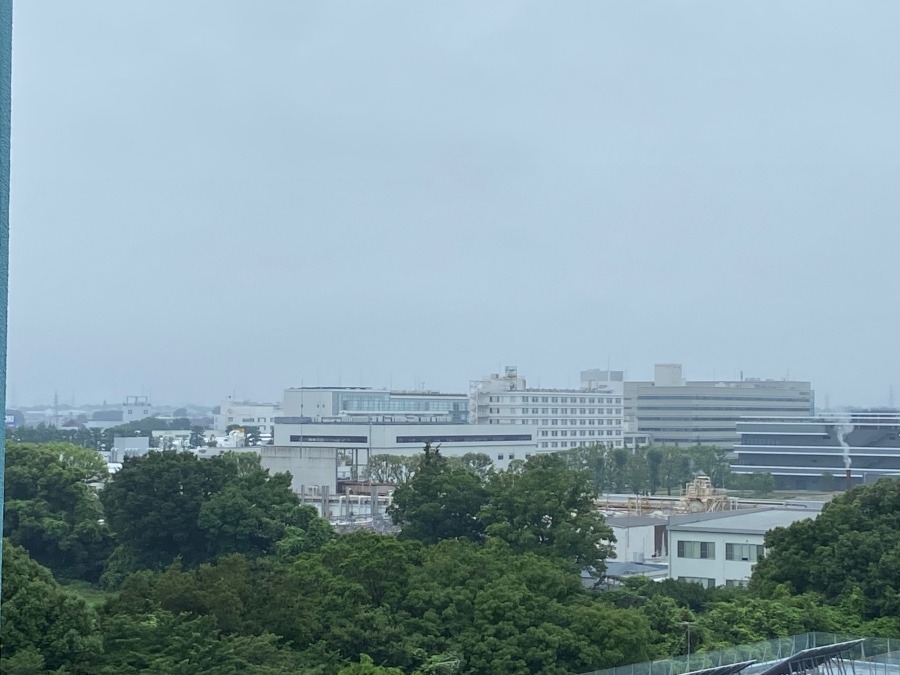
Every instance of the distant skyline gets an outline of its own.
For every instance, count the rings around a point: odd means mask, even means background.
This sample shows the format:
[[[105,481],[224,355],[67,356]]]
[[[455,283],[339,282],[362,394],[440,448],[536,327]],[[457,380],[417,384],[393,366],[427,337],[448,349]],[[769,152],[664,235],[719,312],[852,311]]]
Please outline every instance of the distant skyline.
[[[424,3],[229,2],[147,3],[48,1],[16,4],[14,37],[8,393],[20,406],[60,398],[111,402],[145,390],[158,402],[215,404],[232,391],[242,398],[273,400],[287,386],[339,383],[464,391],[470,380],[513,364],[534,384],[577,387],[580,369],[610,366],[649,380],[656,362],[681,362],[687,379],[786,378],[811,381],[819,405],[886,405],[890,386],[900,400],[900,94],[895,80],[900,68],[900,2],[714,2]]]

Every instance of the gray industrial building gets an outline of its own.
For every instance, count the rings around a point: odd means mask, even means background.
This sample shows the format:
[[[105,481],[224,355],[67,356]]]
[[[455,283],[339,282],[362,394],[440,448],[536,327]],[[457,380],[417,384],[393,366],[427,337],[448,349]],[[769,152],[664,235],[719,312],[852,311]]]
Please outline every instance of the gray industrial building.
[[[900,410],[869,411],[787,418],[756,417],[743,419],[738,422],[739,441],[734,447],[736,458],[731,467],[732,472],[740,474],[769,473],[773,475],[777,489],[825,490],[844,489],[847,482],[846,473],[849,466],[851,485],[869,483],[885,476],[900,476]]]
[[[812,415],[814,411],[814,393],[809,382],[781,380],[742,379],[735,381],[687,381],[682,377],[682,364],[656,364],[653,381],[625,381],[624,386],[624,408],[626,432],[647,434],[654,444],[685,446],[701,444],[730,448],[738,441],[737,424],[741,417],[759,415],[783,417]]]

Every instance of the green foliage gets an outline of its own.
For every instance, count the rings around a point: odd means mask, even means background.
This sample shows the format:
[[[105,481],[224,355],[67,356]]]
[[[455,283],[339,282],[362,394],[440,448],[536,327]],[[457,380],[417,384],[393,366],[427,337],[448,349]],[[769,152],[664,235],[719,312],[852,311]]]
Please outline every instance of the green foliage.
[[[277,553],[288,556],[318,549],[332,537],[330,526],[319,518],[311,507],[303,506],[290,487],[291,480],[288,474],[270,475],[260,467],[258,456],[252,453],[228,453],[210,459],[199,459],[191,453],[150,452],[146,457],[127,458],[101,495],[109,522],[120,544],[110,560],[105,578],[107,586],[114,587],[130,572],[139,569],[159,569],[178,558],[189,567],[234,552],[253,557]]]
[[[224,487],[236,474],[233,466],[217,458],[201,460],[192,454],[167,451],[150,453],[143,457],[127,458],[101,495],[109,523],[121,544],[131,551],[141,567],[157,568],[180,556],[189,565],[207,558],[207,532],[197,523],[202,505]]]
[[[104,561],[113,548],[111,533],[103,521],[103,511],[94,488],[87,484],[105,481],[107,474],[106,464],[95,451],[64,443],[39,444],[7,444],[5,487],[4,531],[13,544],[25,547],[34,559],[50,568],[61,577],[96,581],[102,572]]]
[[[414,476],[395,490],[389,512],[394,522],[402,526],[401,538],[412,539],[431,544],[444,539],[458,537],[477,540],[482,537],[483,527],[478,518],[478,513],[487,500],[487,490],[478,476],[466,469],[453,467],[437,450],[426,445],[417,470]]]
[[[377,454],[370,457],[366,466],[366,479],[375,483],[390,484],[400,484],[410,479],[415,473],[418,467],[419,457],[413,457],[385,454]]]
[[[2,618],[0,622],[0,656],[2,656],[4,672],[41,672],[41,668],[52,670],[65,666],[74,672],[89,672],[88,666],[98,658],[102,649],[94,616],[82,600],[62,589],[54,580],[49,570],[32,560],[23,548],[12,545],[3,540],[3,573]]]
[[[847,604],[854,596],[860,599],[853,611],[861,618],[900,617],[900,485],[898,479],[885,478],[870,486],[858,487],[828,502],[819,518],[799,521],[786,528],[777,528],[766,535],[767,557],[757,564],[751,582],[752,587],[767,597],[773,597],[783,584],[790,592],[800,594],[811,592],[820,594],[829,602]]]
[[[448,672],[443,667],[452,662],[460,673],[577,672],[645,657],[650,625],[640,613],[609,606],[581,587],[578,577],[563,562],[531,554],[517,554],[501,540],[491,540],[484,546],[464,540],[445,540],[432,547],[361,532],[335,539],[319,552],[283,562],[270,557],[251,560],[236,554],[188,571],[174,564],[161,573],[134,575],[126,582],[119,597],[107,605],[105,623],[113,634],[129,634],[115,622],[146,624],[147,617],[179,617],[187,623],[206,618],[206,631],[221,638],[277,635],[280,645],[293,651],[298,663],[316,664],[332,673],[347,668],[398,668],[405,672]],[[112,651],[127,653],[113,644]]]
[[[373,659],[366,654],[361,654],[359,663],[349,665],[342,668],[338,671],[338,675],[403,675],[403,670],[396,668],[384,667],[375,665]]]
[[[612,532],[594,506],[595,492],[588,472],[568,470],[563,459],[553,454],[534,456],[527,462],[521,474],[502,472],[493,475],[488,483],[489,499],[478,516],[488,535],[503,539],[516,551],[551,556],[575,565],[580,569],[594,569],[601,573],[604,568],[604,560],[611,552],[610,542],[615,540]]]
[[[694,446],[686,447],[664,446],[649,446],[633,450],[621,448],[609,448],[602,444],[589,447],[571,449],[559,453],[569,467],[587,470],[597,491],[617,493],[655,494],[662,488],[669,495],[678,494],[684,485],[699,474],[707,475],[715,486],[720,488],[731,487],[733,480],[725,450],[714,446]]]

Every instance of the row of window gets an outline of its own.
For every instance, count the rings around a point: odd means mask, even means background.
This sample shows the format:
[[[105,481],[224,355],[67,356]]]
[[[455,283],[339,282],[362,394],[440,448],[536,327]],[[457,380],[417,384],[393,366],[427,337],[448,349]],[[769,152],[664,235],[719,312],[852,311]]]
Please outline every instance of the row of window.
[[[601,443],[608,447],[623,447],[623,441],[619,439],[614,441],[610,440],[602,441],[597,440],[585,441],[547,441],[541,442],[540,447],[546,449],[550,448],[585,447],[596,445]]]
[[[574,436],[588,436],[603,435],[603,430],[598,430],[591,429],[589,430],[582,430],[578,431],[574,430],[570,431],[565,430],[540,431],[540,437],[558,437],[556,436],[564,437],[569,435]],[[622,429],[611,430],[606,430],[606,436],[622,436]]]
[[[539,409],[541,414],[558,414],[583,415],[588,414],[593,415],[597,414],[604,415],[604,408],[521,408],[521,414],[539,414]],[[621,415],[621,408],[607,408],[605,414],[610,415]],[[491,409],[491,411],[500,414],[505,411],[501,408]],[[515,408],[509,409],[508,414],[515,414]]]
[[[711,588],[715,587],[715,579],[711,578],[680,576],[678,580],[693,583],[697,583],[701,585],[705,588]],[[726,587],[746,587],[749,583],[747,579],[726,579],[725,584]]]
[[[529,396],[489,396],[489,403],[551,403],[612,404],[622,404],[622,397],[585,397]]]
[[[498,453],[496,458],[500,461],[504,461],[506,457],[506,453]],[[516,460],[516,453],[511,451],[508,455],[508,460]],[[525,453],[524,457],[527,461],[532,455],[531,453]]]
[[[702,559],[716,559],[716,549],[715,542],[694,541],[678,540],[677,545],[677,557],[681,558]],[[763,545],[740,543],[725,543],[725,559],[731,561],[743,561],[756,562],[764,556],[765,550]]]
[[[551,419],[522,419],[518,422],[522,424],[531,424],[537,426],[604,426],[604,419],[588,419],[574,420],[556,418]],[[606,419],[606,425],[622,425],[622,418],[613,419]],[[488,419],[486,423],[493,424],[502,424],[502,420],[492,419]],[[513,420],[508,423],[516,422]]]
[[[597,416],[610,415],[622,415],[622,408],[549,408],[545,407],[541,408],[524,408],[488,407],[488,414],[495,415],[515,416],[532,414],[535,415],[555,415],[559,414],[568,415],[578,415],[582,416],[587,415]]]

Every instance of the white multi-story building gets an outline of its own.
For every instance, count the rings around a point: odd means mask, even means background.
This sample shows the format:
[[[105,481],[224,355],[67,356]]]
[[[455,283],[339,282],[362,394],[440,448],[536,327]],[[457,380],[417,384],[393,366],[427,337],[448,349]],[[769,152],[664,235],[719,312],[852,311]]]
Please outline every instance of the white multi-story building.
[[[613,447],[624,447],[623,406],[623,383],[621,378],[591,379],[590,375],[602,371],[586,371],[582,375],[582,389],[528,388],[524,377],[519,377],[516,367],[507,367],[504,375],[492,374],[470,384],[469,405],[469,419],[471,423],[494,425],[526,425],[537,429],[538,450],[545,452],[601,444]]]
[[[219,412],[213,415],[214,421],[213,426],[215,431],[221,434],[225,432],[229,426],[233,425],[258,427],[261,432],[269,434],[274,433],[275,418],[282,416],[282,405],[267,403],[259,403],[248,401],[236,401],[231,397],[227,397],[219,407]]]
[[[466,395],[428,391],[393,391],[363,387],[301,387],[285,389],[283,416],[296,418],[303,417],[318,421],[427,422],[466,423],[468,415],[468,399]]]
[[[683,377],[681,363],[655,364],[653,381],[630,381],[624,383],[625,422],[627,431],[643,434],[657,444],[687,446],[702,444],[729,448],[738,441],[737,422],[744,416],[768,416],[791,417],[812,415],[814,408],[814,393],[809,382],[780,380],[742,379],[735,381],[688,381]]]
[[[283,417],[275,427],[274,445],[261,447],[263,466],[273,471],[291,471],[295,490],[301,485],[325,485],[335,490],[339,463],[347,463],[362,470],[374,455],[412,456],[422,452],[426,443],[438,448],[443,456],[458,457],[471,453],[487,455],[497,469],[506,469],[512,461],[526,460],[538,452],[536,438],[537,429],[529,426],[499,428],[495,426],[483,424],[360,422],[314,422],[307,418]]]
[[[745,586],[749,581],[754,565],[764,554],[764,534],[777,527],[786,527],[799,520],[817,517],[819,509],[782,509],[758,508],[742,510],[691,514],[670,517],[668,523],[669,574],[671,578],[700,583],[706,587],[721,586]]]

